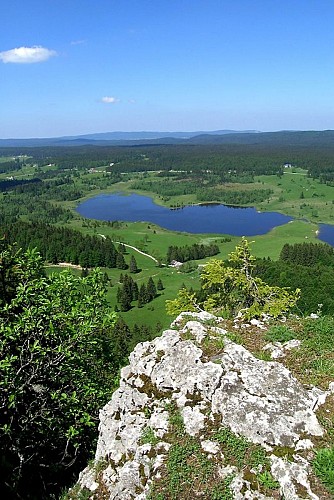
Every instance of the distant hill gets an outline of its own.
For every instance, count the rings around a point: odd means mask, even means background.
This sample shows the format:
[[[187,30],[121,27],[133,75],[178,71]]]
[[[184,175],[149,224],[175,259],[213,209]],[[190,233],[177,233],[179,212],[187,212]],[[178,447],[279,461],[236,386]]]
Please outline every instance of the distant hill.
[[[165,143],[177,143],[185,141],[198,136],[217,136],[229,134],[237,135],[247,133],[257,133],[257,131],[249,130],[244,131],[224,130],[217,130],[215,131],[206,131],[182,132],[178,131],[172,132],[147,131],[131,132],[124,132],[120,131],[101,133],[96,133],[74,136],[68,136],[49,138],[40,138],[18,139],[13,138],[5,139],[0,139],[0,146],[5,147],[13,147],[22,146],[26,147],[45,146],[85,145],[89,144],[98,145],[121,145],[130,141],[136,143],[144,143],[153,141],[157,141]]]
[[[246,132],[238,134],[232,133],[223,136],[203,134],[189,139],[188,142],[195,144],[251,144],[297,146],[334,146],[334,130],[327,130],[323,131],[288,131],[270,132],[252,133]]]
[[[334,130],[316,131],[287,131],[269,132],[247,131],[217,130],[219,131],[201,132],[112,132],[91,134],[76,136],[68,136],[52,138],[8,139],[0,139],[0,147],[9,147],[84,146],[88,145],[101,146],[120,146],[178,144],[207,145],[224,144],[258,145],[281,146],[322,147],[334,147]]]
[[[187,139],[202,135],[223,135],[228,134],[251,133],[257,133],[253,130],[240,131],[230,130],[217,130],[215,131],[202,131],[188,132],[184,131],[182,132],[178,131],[174,132],[144,131],[134,132],[123,132],[119,131],[102,133],[88,134],[75,137],[76,139],[103,140],[113,141],[114,140],[149,140],[165,138]]]

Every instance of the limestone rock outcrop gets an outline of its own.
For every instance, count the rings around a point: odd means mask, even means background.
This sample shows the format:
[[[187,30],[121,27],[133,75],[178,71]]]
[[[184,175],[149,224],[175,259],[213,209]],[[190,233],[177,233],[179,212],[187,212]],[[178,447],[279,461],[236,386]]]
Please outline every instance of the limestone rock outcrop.
[[[275,361],[264,361],[256,358],[242,346],[231,341],[218,319],[207,313],[182,313],[162,336],[151,341],[138,344],[130,356],[129,365],[122,369],[119,389],[113,395],[112,399],[100,412],[99,435],[94,464],[86,468],[80,475],[79,484],[91,498],[106,498],[115,500],[181,498],[183,489],[192,488],[194,498],[221,498],[250,499],[280,498],[293,499],[306,498],[317,499],[309,480],[310,466],[308,456],[313,445],[312,440],[324,432],[314,411],[325,401],[326,393],[314,387],[306,390],[283,365]]]

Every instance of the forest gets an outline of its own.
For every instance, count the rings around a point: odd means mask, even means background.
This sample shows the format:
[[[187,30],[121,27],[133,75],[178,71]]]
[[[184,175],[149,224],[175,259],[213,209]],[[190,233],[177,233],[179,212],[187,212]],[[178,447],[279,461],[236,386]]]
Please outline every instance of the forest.
[[[21,221],[15,223],[0,227],[0,231],[6,235],[6,240],[11,243],[17,243],[19,247],[24,249],[33,248],[37,249],[45,261],[56,264],[60,262],[66,262],[86,268],[103,267],[125,269],[128,267],[124,260],[123,252],[116,249],[109,237],[103,238],[96,236],[85,235],[72,229],[65,227],[57,227],[41,222],[30,223]]]
[[[214,244],[207,245],[203,245],[193,244],[195,245],[182,247],[174,246],[170,246],[168,247],[166,259],[167,263],[171,263],[173,260],[184,263],[190,260],[196,260],[201,259],[215,255],[219,253],[219,249],[218,245]]]

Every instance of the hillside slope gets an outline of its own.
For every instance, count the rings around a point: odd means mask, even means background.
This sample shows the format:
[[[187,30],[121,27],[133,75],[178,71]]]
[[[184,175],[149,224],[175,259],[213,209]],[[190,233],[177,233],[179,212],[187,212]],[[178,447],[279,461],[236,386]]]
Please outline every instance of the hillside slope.
[[[326,433],[316,414],[317,409],[333,398],[333,391],[302,385],[282,363],[255,358],[247,349],[231,340],[236,335],[227,333],[223,320],[204,313],[182,313],[162,335],[151,342],[139,343],[130,356],[130,364],[122,370],[120,384],[112,399],[100,412],[100,431],[94,463],[89,466],[81,473],[78,484],[70,491],[67,498],[124,499],[186,499],[190,498],[213,499],[322,499],[331,498],[315,476],[311,464],[315,456],[313,449]],[[286,349],[299,348],[299,342],[285,345]],[[258,322],[256,328],[260,331],[265,327]],[[235,331],[243,327],[235,323]],[[280,355],[273,349],[272,357]]]

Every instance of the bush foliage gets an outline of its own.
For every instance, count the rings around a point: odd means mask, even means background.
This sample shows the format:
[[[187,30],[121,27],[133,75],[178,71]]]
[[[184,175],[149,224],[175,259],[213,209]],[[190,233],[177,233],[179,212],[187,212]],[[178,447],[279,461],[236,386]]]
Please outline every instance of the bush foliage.
[[[7,499],[11,493],[16,498],[44,498],[47,490],[48,497],[62,484],[72,480],[73,476],[87,461],[96,437],[98,411],[110,398],[122,358],[119,342],[114,333],[115,313],[111,311],[105,299],[104,281],[100,272],[96,270],[83,279],[66,272],[45,277],[41,258],[35,250],[24,252],[8,246],[0,239],[0,300],[2,308],[0,314],[0,408],[1,476],[6,486],[4,494]]]

